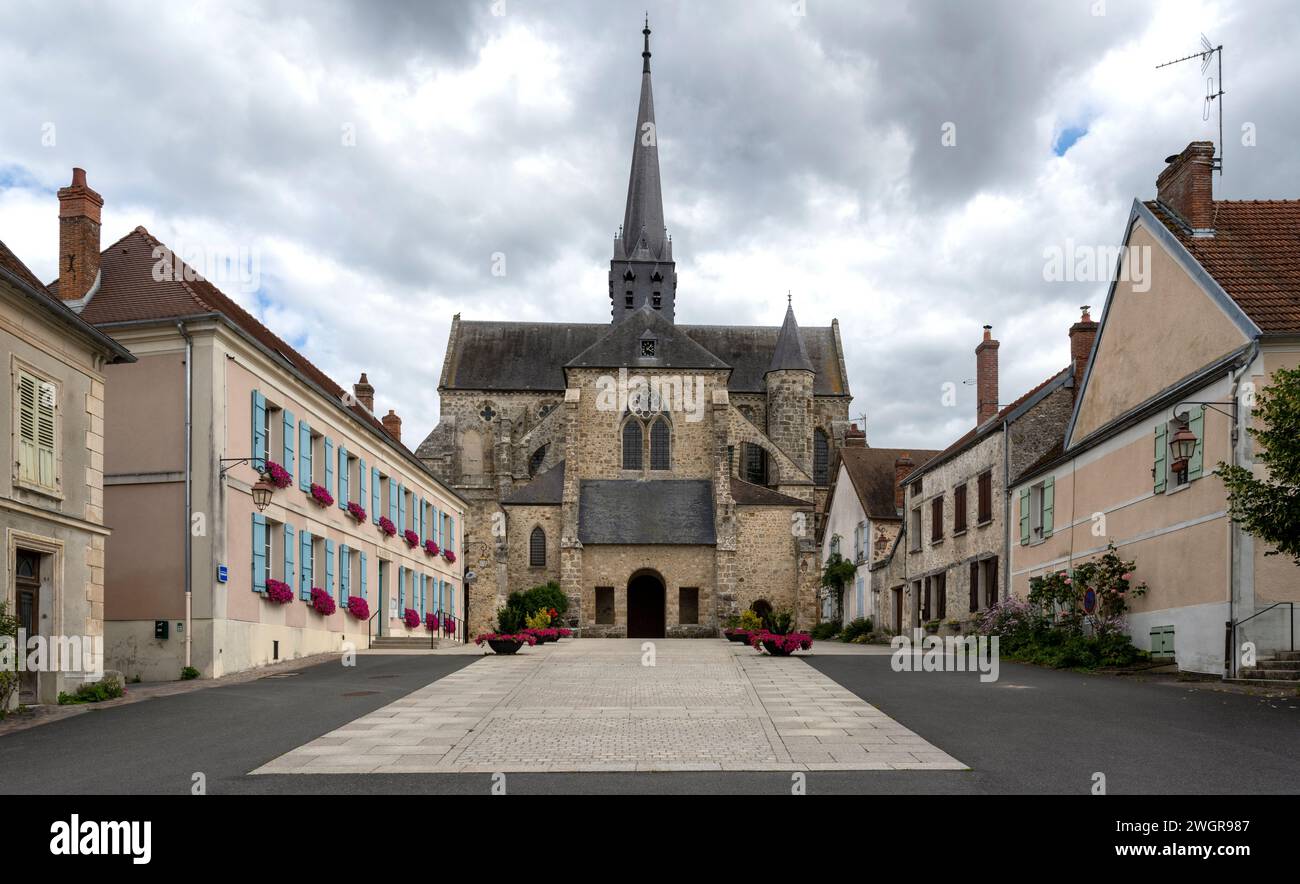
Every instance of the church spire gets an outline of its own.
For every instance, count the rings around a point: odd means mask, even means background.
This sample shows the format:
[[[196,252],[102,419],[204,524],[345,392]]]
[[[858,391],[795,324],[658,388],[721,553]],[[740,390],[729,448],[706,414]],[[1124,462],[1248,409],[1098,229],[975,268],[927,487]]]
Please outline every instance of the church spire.
[[[625,215],[621,236],[622,254],[615,257],[645,260],[671,260],[670,247],[666,237],[657,146],[657,130],[655,120],[650,68],[650,30],[647,17],[643,32],[644,40],[642,81]]]
[[[781,371],[800,371],[815,372],[806,350],[792,307],[792,296],[788,296],[788,304],[784,322],[779,333],[771,362],[767,370],[768,374]]]

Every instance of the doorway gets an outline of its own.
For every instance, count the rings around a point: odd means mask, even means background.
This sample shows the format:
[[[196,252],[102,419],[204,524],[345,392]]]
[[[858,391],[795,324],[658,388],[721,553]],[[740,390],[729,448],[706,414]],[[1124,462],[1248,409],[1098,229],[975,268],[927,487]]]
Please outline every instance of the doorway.
[[[25,631],[25,638],[40,634],[41,554],[20,549],[16,551],[15,570],[15,588],[16,610],[19,629]],[[19,703],[26,705],[35,705],[38,695],[38,672],[25,670],[19,673]]]
[[[903,587],[899,586],[892,589],[893,609],[892,613],[893,629],[894,634],[898,635],[902,633],[903,602]]]
[[[665,638],[666,611],[666,594],[664,582],[656,573],[648,572],[633,576],[629,582],[627,593],[627,637],[632,638]]]

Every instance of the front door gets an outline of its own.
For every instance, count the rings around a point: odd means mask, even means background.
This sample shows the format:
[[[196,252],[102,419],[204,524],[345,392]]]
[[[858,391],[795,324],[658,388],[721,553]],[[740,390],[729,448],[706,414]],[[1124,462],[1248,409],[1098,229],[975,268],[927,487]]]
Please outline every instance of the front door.
[[[40,554],[18,549],[16,557],[15,586],[18,626],[28,638],[40,634]],[[19,675],[19,703],[30,705],[37,703],[37,672],[24,670]]]
[[[896,635],[902,633],[902,605],[903,587],[896,587],[892,590],[893,600],[893,630]]]
[[[665,637],[666,607],[666,596],[664,584],[658,577],[652,574],[644,574],[632,578],[628,585],[627,598],[627,637],[632,638],[661,638]]]

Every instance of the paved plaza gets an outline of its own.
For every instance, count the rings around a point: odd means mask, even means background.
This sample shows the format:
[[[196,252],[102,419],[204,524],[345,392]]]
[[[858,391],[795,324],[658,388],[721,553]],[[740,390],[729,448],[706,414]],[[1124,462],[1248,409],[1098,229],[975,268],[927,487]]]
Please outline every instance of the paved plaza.
[[[591,640],[526,649],[514,657],[488,656],[286,753],[253,771],[257,774],[353,774],[630,771],[921,770],[966,770],[966,766],[796,657],[779,660],[721,640]]]

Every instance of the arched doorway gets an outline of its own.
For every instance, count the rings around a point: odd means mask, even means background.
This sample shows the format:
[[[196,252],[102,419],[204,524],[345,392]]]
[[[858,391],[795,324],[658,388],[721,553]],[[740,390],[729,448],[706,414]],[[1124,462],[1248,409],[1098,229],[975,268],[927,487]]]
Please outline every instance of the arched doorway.
[[[658,575],[652,572],[642,572],[633,576],[629,581],[627,591],[627,637],[632,638],[665,638],[665,625],[666,595],[664,583]]]

